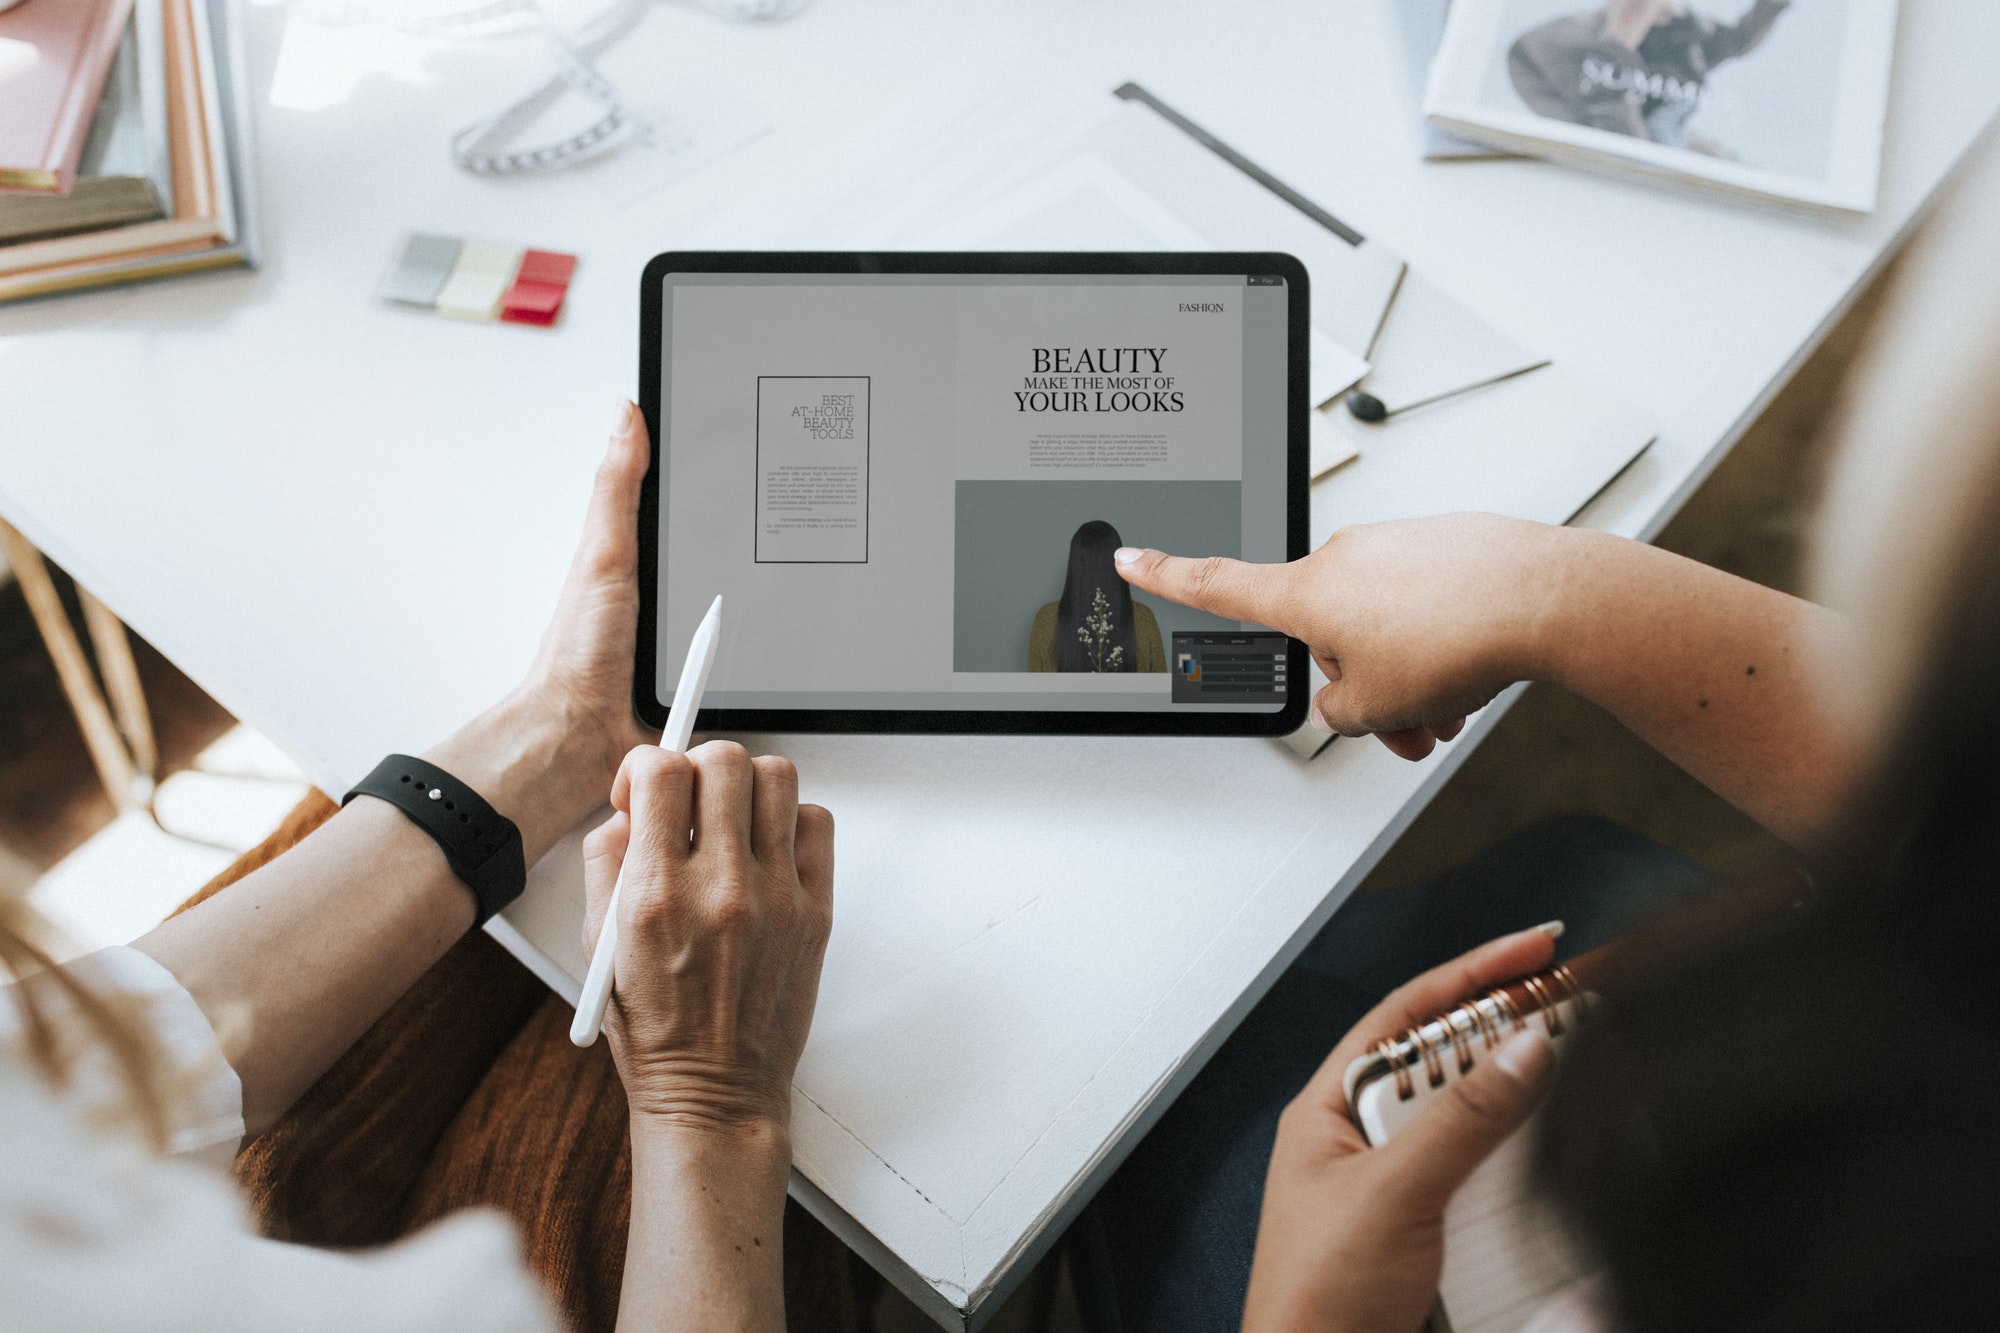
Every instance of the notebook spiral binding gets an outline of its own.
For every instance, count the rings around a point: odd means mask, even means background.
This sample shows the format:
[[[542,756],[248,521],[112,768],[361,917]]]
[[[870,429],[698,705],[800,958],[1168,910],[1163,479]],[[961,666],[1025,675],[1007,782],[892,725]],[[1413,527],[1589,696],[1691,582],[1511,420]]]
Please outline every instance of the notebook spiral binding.
[[[1414,1068],[1421,1061],[1430,1087],[1439,1087],[1446,1081],[1446,1056],[1454,1058],[1461,1076],[1473,1069],[1480,1044],[1489,1050],[1497,1047],[1510,1031],[1523,1030],[1538,1013],[1550,1038],[1561,1036],[1585,1007],[1586,993],[1568,967],[1559,965],[1543,973],[1495,989],[1432,1020],[1375,1043],[1370,1052],[1395,1077],[1398,1100],[1408,1100],[1416,1095]]]

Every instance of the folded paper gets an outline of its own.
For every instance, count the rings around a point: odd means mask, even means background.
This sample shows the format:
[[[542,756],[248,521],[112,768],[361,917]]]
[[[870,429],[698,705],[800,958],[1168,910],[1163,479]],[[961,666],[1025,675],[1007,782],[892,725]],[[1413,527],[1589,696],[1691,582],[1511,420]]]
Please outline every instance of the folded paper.
[[[1381,324],[1368,349],[1368,371],[1357,387],[1378,400],[1391,415],[1549,365],[1549,359],[1517,343],[1414,270],[1406,270],[1383,314]]]

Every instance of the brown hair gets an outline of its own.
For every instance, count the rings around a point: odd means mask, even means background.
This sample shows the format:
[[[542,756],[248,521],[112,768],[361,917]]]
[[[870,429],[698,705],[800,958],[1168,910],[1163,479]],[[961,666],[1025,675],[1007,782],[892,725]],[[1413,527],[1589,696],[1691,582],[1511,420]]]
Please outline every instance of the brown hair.
[[[2000,543],[1985,538],[2000,517],[1998,486],[1966,544],[1932,655],[1902,729],[1856,800],[1814,909],[1681,956],[1608,991],[1600,1021],[1581,1031],[1554,1086],[1538,1143],[1539,1178],[1576,1235],[1604,1264],[1619,1326],[1633,1333],[1711,1333],[1770,1328],[1829,1333],[1896,1327],[1979,1327],[1989,1315],[1991,1271],[2000,1260],[2000,1152],[1990,1121],[2000,1097],[2000,1037],[1985,1017],[2000,919]]]
[[[1862,468],[1901,470],[1900,514],[1873,516],[1872,534],[1896,537],[1864,552],[1861,635],[1891,635],[1871,663],[1890,693],[1870,688],[1865,669],[1843,678],[1850,696],[1879,714],[1877,756],[1819,857],[1820,896],[1812,909],[1687,952],[1609,990],[1600,1020],[1580,1031],[1553,1089],[1536,1148],[1540,1181],[1579,1241],[1604,1263],[1616,1322],[1631,1333],[1725,1333],[1776,1328],[1829,1333],[1896,1327],[1980,1327],[1989,1317],[1991,1273],[2000,1261],[2000,1150],[1990,1119],[2000,1100],[2000,1035],[1985,1016],[2000,922],[2000,366],[1973,353],[2000,353],[2000,287],[1987,250],[1937,243],[1932,231],[1887,353],[1859,419],[1871,428],[1846,445],[1878,451]],[[1953,366],[1919,403],[1898,437],[1880,371],[1917,360],[1927,319],[1947,338],[1971,328],[1982,341],[1928,347]],[[1960,188],[1942,234],[1963,243],[2000,228],[2000,156],[1990,151]]]

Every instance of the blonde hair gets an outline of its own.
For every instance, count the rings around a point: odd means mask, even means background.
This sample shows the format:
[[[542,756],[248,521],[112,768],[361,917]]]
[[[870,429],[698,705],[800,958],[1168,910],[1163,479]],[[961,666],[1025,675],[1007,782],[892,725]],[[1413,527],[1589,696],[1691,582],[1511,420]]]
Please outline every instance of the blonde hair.
[[[2000,135],[1989,133],[1974,149],[1908,255],[1849,391],[1839,444],[1813,543],[1809,585],[1814,598],[1848,614],[1854,629],[1825,692],[1847,724],[1876,748],[1905,727],[1923,676],[1933,664],[1955,589],[1978,572],[1966,562],[1993,535],[1977,531],[2000,488],[2000,262]]]

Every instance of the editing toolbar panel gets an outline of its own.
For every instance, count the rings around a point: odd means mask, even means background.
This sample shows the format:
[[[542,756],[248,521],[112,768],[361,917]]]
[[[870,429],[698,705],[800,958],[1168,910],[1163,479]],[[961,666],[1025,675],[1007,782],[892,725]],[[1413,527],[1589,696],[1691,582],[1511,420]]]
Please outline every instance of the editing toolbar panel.
[[[1287,690],[1287,639],[1283,634],[1267,632],[1212,633],[1175,631],[1172,636],[1172,699],[1175,704],[1258,703],[1283,703]]]

